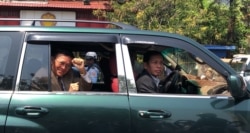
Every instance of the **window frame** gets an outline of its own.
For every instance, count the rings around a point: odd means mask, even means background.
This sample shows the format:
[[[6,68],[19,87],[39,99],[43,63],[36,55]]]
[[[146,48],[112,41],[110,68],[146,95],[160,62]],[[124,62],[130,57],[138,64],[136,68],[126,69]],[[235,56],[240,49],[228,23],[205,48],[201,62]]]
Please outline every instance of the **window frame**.
[[[194,41],[184,37],[183,38],[177,37],[167,36],[163,36],[143,35],[131,35],[125,34],[123,35],[122,36],[122,43],[128,47],[131,45],[136,44],[148,45],[151,47],[146,47],[142,48],[143,50],[147,48],[149,50],[153,47],[157,45],[160,46],[167,46],[182,49],[190,53],[195,53],[196,56],[200,57],[205,63],[209,65],[220,74],[226,79],[228,75],[233,74],[237,74],[227,65],[220,64],[223,63],[219,58],[210,51],[204,48],[201,47],[203,46]],[[131,77],[127,75],[133,72],[132,67],[131,68],[127,68],[126,71],[127,81],[128,86],[134,86],[128,88],[130,94],[136,94],[137,93],[136,88],[134,82],[136,81],[131,81]],[[127,50],[128,52],[128,48],[127,48],[122,52],[126,53]],[[127,62],[127,65],[131,65],[131,62]],[[132,82],[132,84],[128,83],[128,82]],[[146,94],[141,94],[144,95]],[[165,95],[167,94],[162,94]]]
[[[124,65],[122,60],[118,59],[123,58],[121,48],[120,39],[118,34],[107,34],[87,33],[55,33],[33,32],[29,32],[26,37],[25,40],[22,53],[21,62],[24,62],[25,50],[26,52],[27,45],[32,44],[36,44],[49,45],[49,54],[51,55],[50,50],[51,52],[51,46],[56,44],[52,43],[59,42],[63,42],[68,43],[72,42],[79,43],[96,43],[100,42],[109,43],[114,43],[115,48],[115,52],[117,59],[117,68],[119,84],[119,93],[127,93],[127,91],[126,84],[122,84],[126,82],[125,80]],[[21,71],[18,78],[19,82],[20,81],[21,75]],[[16,91],[18,91],[18,87],[16,87]],[[49,70],[51,70],[50,67]],[[50,56],[49,59],[50,61]]]

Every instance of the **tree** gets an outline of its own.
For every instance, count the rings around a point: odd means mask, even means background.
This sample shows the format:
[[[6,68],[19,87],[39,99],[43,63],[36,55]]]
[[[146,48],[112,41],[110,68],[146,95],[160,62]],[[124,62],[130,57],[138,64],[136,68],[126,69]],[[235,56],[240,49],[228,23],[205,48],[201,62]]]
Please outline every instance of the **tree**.
[[[250,0],[242,0],[243,7],[242,5],[241,11],[243,14],[243,21],[245,22],[246,28],[246,34],[248,38],[244,44],[243,42],[243,47],[246,48],[246,47],[250,48],[247,44],[250,44]],[[244,41],[243,39],[242,41]]]
[[[246,40],[247,29],[245,24],[243,20],[244,20],[244,17],[242,11],[241,13],[242,6],[243,8],[242,1],[240,0],[230,0],[229,21],[228,29],[228,33],[227,38],[228,42],[234,43],[238,44],[238,47],[242,47],[247,44],[245,38]]]
[[[127,23],[136,26],[141,29],[148,30],[164,31],[165,32],[176,33],[187,36],[194,39],[203,44],[216,44],[229,45],[233,44],[241,46],[246,38],[247,30],[247,26],[244,22],[244,17],[241,10],[244,9],[241,0],[227,0],[226,2],[221,0],[189,0],[184,2],[183,0],[128,0],[124,3],[120,4],[115,0],[111,0],[112,11],[97,11],[93,13],[97,15],[101,13],[101,16],[106,18],[107,20]],[[250,0],[243,0],[246,5]],[[245,10],[249,10],[249,9],[245,7]]]

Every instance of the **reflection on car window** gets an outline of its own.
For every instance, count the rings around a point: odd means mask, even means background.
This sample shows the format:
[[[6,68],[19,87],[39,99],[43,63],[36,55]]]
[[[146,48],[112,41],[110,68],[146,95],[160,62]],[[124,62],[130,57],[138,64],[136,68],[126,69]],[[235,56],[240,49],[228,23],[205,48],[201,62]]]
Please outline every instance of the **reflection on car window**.
[[[160,51],[164,59],[164,69],[161,76],[157,77],[161,80],[160,85],[162,91],[159,93],[174,94],[189,94],[210,95],[219,94],[226,95],[230,95],[227,89],[227,83],[224,77],[212,67],[212,65],[207,64],[199,57],[194,54],[196,53],[191,53],[182,49],[175,48],[171,47],[155,47],[154,45],[155,50]],[[142,65],[133,64],[134,71],[135,75],[141,72],[138,68],[143,68],[143,55],[146,51],[141,50],[139,44],[138,47],[135,45],[130,48],[133,52],[134,55],[136,52],[137,57],[134,62],[138,62]],[[171,88],[166,88],[169,87]]]
[[[48,46],[46,45],[34,45],[28,44],[26,49],[26,53],[24,58],[24,62],[22,70],[20,83],[19,88],[19,90],[26,91],[24,90],[28,90],[32,89],[30,87],[32,80],[37,80],[36,77],[37,79],[38,78],[36,74],[40,73],[39,76],[39,78],[47,79],[48,77],[48,55]],[[45,79],[44,82],[44,83],[39,82],[39,84],[43,84],[44,86],[48,87],[48,83]]]
[[[8,36],[0,36],[1,43],[0,48],[0,90],[4,90],[9,87],[5,85],[7,84],[4,84],[4,80],[9,80],[7,79],[9,78],[5,77],[5,73],[8,59],[10,53],[10,49],[12,45],[12,43],[11,45],[12,41],[10,37]]]

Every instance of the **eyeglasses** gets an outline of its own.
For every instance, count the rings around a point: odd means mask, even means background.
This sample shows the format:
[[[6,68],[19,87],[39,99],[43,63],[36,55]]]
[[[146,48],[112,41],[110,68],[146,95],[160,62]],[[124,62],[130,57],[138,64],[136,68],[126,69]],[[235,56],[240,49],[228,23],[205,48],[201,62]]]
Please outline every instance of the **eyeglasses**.
[[[65,66],[65,68],[69,68],[73,65],[71,63],[67,63],[63,61],[54,60],[61,66]]]

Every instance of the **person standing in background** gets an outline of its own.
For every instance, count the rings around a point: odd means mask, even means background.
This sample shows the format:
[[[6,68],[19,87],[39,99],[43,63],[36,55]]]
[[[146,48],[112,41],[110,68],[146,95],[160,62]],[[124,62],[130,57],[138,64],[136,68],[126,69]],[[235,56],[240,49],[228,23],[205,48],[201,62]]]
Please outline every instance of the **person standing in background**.
[[[85,65],[85,69],[87,73],[87,74],[91,80],[92,83],[97,83],[98,81],[98,77],[100,73],[100,68],[98,64],[96,63],[97,61],[97,56],[96,52],[90,51],[86,53],[85,58],[86,63]]]

